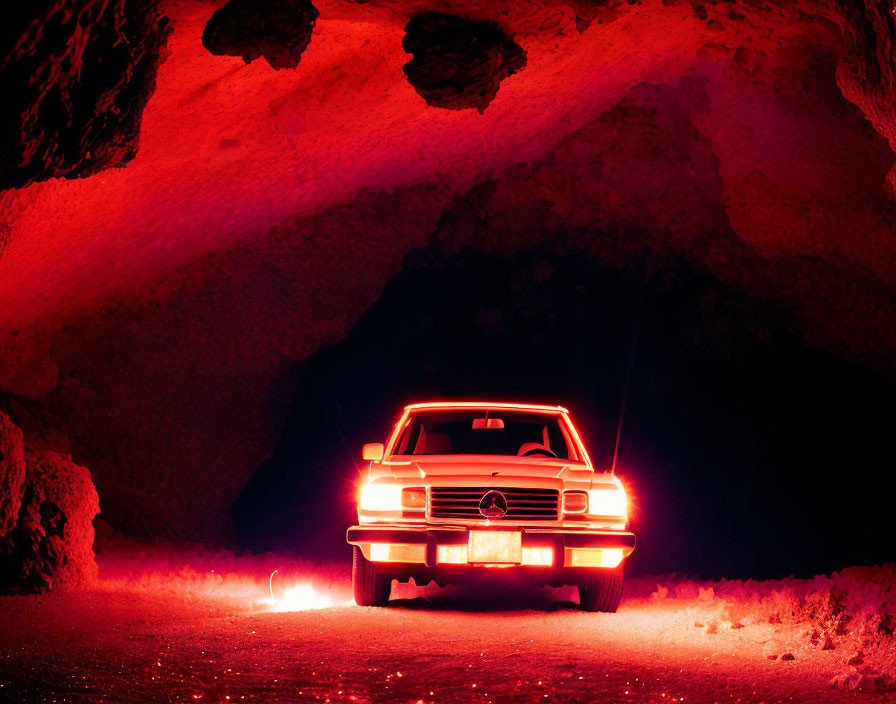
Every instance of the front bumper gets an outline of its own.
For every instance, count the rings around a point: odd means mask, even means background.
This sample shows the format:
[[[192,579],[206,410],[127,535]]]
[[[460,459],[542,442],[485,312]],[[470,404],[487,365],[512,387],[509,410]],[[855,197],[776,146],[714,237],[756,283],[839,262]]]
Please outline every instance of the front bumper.
[[[347,543],[361,547],[370,560],[370,545],[407,546],[408,559],[400,558],[387,560],[394,563],[406,562],[432,568],[442,568],[448,566],[438,560],[439,547],[458,546],[467,546],[470,540],[470,528],[465,526],[420,526],[367,525],[350,527],[347,532]],[[474,530],[512,530],[521,532],[522,549],[552,549],[553,561],[551,567],[576,569],[576,565],[593,566],[577,559],[580,555],[597,554],[607,550],[620,551],[623,559],[632,553],[636,544],[636,537],[632,532],[519,526],[507,526],[483,528],[477,526]],[[453,564],[454,568],[468,566]]]

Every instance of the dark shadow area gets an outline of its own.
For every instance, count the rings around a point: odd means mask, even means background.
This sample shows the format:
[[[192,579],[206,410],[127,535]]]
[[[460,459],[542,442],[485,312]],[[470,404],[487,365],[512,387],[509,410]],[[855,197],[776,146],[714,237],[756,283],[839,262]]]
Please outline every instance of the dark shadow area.
[[[355,489],[361,473],[360,446],[365,441],[383,441],[405,402],[445,398],[523,400],[564,404],[569,407],[599,469],[611,463],[621,399],[628,388],[618,472],[629,488],[641,543],[629,565],[630,573],[689,572],[708,577],[770,578],[789,575],[808,576],[854,564],[871,564],[896,559],[892,545],[893,458],[896,445],[893,380],[802,346],[782,319],[764,303],[739,296],[673,259],[630,274],[590,261],[587,256],[529,253],[511,258],[466,252],[447,257],[417,252],[346,339],[306,360],[276,455],[260,467],[232,510],[237,540],[254,551],[285,547],[311,559],[347,554],[343,530],[353,522]]]
[[[496,594],[494,590],[474,589],[467,587],[458,592],[448,591],[427,597],[399,598],[392,598],[385,608],[419,611],[484,613],[507,613],[532,611],[551,612],[580,610],[578,603],[567,600],[553,599],[534,589],[527,591],[516,591],[510,594]]]
[[[462,583],[439,586],[434,582],[417,585],[414,579],[406,583],[392,581],[392,592],[387,608],[394,608],[421,611],[488,613],[507,613],[529,611],[555,612],[559,611],[580,610],[576,588],[555,589],[518,576],[511,570],[486,569],[466,578]]]

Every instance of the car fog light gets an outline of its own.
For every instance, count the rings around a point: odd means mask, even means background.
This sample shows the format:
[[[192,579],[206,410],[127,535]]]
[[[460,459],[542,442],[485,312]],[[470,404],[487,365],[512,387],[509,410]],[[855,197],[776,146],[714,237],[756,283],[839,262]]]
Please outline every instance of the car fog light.
[[[522,547],[522,564],[530,566],[551,566],[553,563],[553,549],[549,547]]]
[[[421,545],[405,544],[371,543],[369,547],[370,562],[399,562],[422,563],[425,561],[425,546]]]
[[[390,545],[375,543],[370,545],[370,560],[376,562],[385,562],[389,561],[389,551]]]
[[[438,545],[436,554],[437,563],[446,564],[468,564],[468,550],[466,545]]]
[[[623,550],[620,548],[606,548],[602,549],[580,548],[567,548],[565,558],[566,565],[572,567],[601,567],[610,568],[617,567],[623,560]]]

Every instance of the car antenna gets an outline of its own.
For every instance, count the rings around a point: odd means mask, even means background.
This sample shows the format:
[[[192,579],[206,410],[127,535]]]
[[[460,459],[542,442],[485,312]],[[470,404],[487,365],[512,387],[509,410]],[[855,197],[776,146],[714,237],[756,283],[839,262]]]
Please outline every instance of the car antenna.
[[[621,403],[620,412],[617,428],[614,450],[610,474],[615,474],[623,422],[628,392],[628,382],[626,382]]]
[[[610,474],[615,474],[621,438],[621,434],[638,344],[648,296],[648,286],[654,266],[654,250],[652,248],[645,266],[644,288],[632,330],[632,338],[628,358],[618,423]]]

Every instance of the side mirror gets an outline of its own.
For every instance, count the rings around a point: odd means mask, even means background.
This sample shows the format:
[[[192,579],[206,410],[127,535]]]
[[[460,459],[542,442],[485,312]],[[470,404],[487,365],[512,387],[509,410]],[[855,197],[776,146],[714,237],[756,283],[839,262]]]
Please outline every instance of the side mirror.
[[[367,443],[363,445],[362,454],[363,460],[378,461],[382,460],[384,452],[384,445],[381,443]]]

